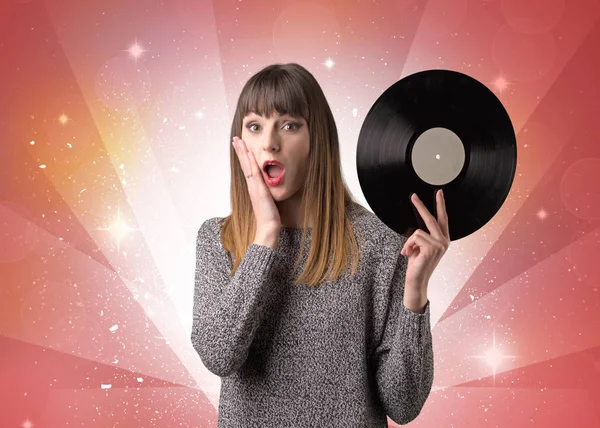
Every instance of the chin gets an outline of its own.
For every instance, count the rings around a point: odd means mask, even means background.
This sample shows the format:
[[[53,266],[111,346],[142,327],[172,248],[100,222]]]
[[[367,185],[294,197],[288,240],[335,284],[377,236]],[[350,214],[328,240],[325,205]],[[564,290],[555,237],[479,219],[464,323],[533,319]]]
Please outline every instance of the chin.
[[[293,198],[297,198],[301,197],[302,188],[296,189],[295,191],[285,187],[286,186],[270,187],[269,185],[269,189],[273,198],[277,202],[281,202]]]
[[[274,188],[270,188],[273,199],[277,202],[283,201],[287,199],[289,197],[285,191],[285,189]]]

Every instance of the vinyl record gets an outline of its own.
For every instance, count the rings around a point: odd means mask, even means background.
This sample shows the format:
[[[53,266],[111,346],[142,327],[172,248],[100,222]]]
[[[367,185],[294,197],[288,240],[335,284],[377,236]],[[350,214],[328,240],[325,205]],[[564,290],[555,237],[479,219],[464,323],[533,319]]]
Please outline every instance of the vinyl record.
[[[359,135],[356,154],[357,171],[361,188],[371,209],[388,227],[407,238],[418,228],[430,233],[411,200],[412,193],[416,193],[437,220],[436,191],[443,188],[451,240],[457,240],[478,230],[495,215],[507,197],[515,175],[517,154],[515,133],[509,117],[500,100],[484,85],[472,77],[451,70],[426,70],[405,77],[388,88],[376,101],[367,114]]]

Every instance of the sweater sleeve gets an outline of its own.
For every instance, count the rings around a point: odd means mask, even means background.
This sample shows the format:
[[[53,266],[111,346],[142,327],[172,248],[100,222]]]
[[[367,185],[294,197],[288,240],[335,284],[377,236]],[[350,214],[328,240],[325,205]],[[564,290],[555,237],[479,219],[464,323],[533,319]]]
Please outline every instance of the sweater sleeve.
[[[220,230],[216,217],[203,222],[197,234],[195,280],[193,303],[193,321],[191,335],[191,342],[202,362],[208,370],[220,377],[229,376],[238,370],[247,359],[248,353],[263,315],[263,308],[275,286],[269,282],[270,273],[276,259],[276,252],[273,248],[253,243],[248,246],[245,254],[233,277],[230,278],[231,260],[220,241]]]
[[[403,301],[406,269],[408,257],[399,254],[407,238],[392,231],[383,238],[380,265],[375,278],[374,299],[374,326],[378,341],[373,353],[372,358],[379,398],[387,415],[397,424],[407,424],[419,415],[431,390],[434,372],[432,338],[430,323],[430,303],[428,299],[423,314],[414,312],[404,306]]]

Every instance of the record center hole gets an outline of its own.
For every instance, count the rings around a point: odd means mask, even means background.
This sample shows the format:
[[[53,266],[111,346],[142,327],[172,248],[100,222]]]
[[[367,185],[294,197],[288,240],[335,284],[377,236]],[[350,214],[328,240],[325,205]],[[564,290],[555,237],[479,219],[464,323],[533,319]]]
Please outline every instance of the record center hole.
[[[412,148],[411,161],[415,172],[421,180],[435,186],[445,185],[455,179],[463,168],[465,160],[465,150],[464,145],[456,133],[446,128],[440,127],[434,127],[425,131],[416,139]]]

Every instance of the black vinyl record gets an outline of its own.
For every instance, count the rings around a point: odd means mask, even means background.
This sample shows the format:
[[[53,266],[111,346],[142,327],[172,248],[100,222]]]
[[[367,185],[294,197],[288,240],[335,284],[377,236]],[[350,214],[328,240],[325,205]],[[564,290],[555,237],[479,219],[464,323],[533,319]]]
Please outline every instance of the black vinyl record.
[[[386,90],[376,101],[367,114],[359,135],[356,154],[357,171],[361,188],[371,209],[388,227],[407,238],[418,228],[430,233],[410,198],[415,192],[437,220],[436,191],[443,188],[451,240],[457,240],[478,230],[495,215],[507,197],[515,175],[517,154],[515,133],[510,118],[499,99],[484,85],[475,79],[460,72],[436,69],[419,72],[401,79]]]

